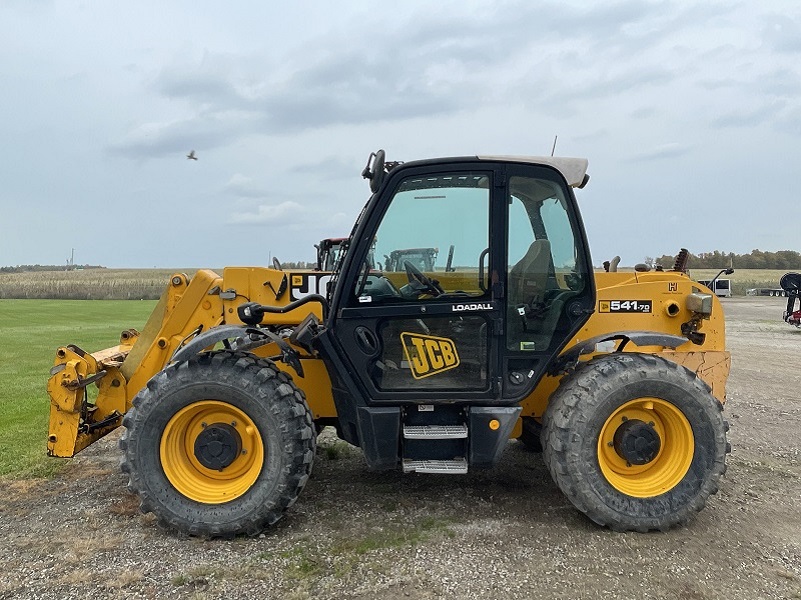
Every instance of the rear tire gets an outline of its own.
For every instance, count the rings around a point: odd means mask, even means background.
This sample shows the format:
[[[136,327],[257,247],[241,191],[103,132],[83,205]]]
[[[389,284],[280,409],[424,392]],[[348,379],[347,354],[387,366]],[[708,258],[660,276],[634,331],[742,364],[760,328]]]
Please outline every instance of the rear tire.
[[[567,376],[552,397],[544,417],[542,440],[545,461],[556,483],[574,505],[596,523],[618,531],[664,530],[685,523],[703,508],[709,495],[717,492],[719,479],[725,471],[725,456],[729,449],[726,439],[727,426],[722,417],[722,406],[711,394],[707,385],[686,368],[653,355],[620,353],[601,356],[579,366],[573,374]]]
[[[162,526],[188,534],[209,537],[230,537],[242,533],[254,535],[276,522],[295,501],[305,485],[311,472],[316,443],[311,415],[302,392],[270,361],[242,353],[223,351],[203,354],[170,366],[155,375],[137,395],[123,421],[126,430],[120,442],[123,453],[122,470],[129,474],[129,489],[140,496],[142,512],[153,512]]]

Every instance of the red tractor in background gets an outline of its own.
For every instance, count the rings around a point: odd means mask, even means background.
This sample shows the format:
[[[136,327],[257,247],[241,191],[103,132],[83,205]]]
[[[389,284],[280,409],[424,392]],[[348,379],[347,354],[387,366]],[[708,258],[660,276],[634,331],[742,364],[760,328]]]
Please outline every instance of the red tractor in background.
[[[801,295],[801,274],[792,272],[784,274],[780,280],[780,285],[785,292],[788,298],[787,307],[782,316],[786,322],[801,328],[801,300],[799,300],[799,307],[796,311],[796,301]]]

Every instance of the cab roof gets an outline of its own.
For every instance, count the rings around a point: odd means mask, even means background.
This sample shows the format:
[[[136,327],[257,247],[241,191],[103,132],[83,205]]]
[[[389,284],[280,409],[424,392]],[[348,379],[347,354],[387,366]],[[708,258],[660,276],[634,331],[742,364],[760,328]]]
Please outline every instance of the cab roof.
[[[586,158],[543,156],[488,155],[456,157],[423,159],[407,162],[387,163],[391,172],[395,166],[405,168],[432,164],[453,163],[474,161],[522,163],[545,165],[556,169],[565,179],[570,187],[583,188],[589,180],[587,173],[588,162]]]
[[[588,164],[587,158],[527,156],[495,155],[480,155],[476,157],[482,161],[507,162],[523,162],[533,164],[541,164],[553,167],[559,171],[571,187],[583,188],[588,180],[587,174]]]

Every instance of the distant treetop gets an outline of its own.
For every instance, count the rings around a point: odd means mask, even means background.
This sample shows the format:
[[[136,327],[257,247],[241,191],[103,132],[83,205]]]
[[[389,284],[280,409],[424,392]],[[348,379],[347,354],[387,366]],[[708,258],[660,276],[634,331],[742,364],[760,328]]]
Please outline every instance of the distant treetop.
[[[722,269],[732,266],[736,269],[765,269],[788,270],[801,270],[801,253],[789,250],[785,250],[774,252],[764,252],[756,249],[747,254],[728,253],[719,251],[700,253],[696,255],[691,253],[688,264],[688,268],[703,269]],[[658,264],[667,269],[672,267],[676,256],[664,255],[657,258],[646,257],[645,262],[653,266]]]
[[[40,265],[28,265],[8,266],[0,267],[0,273],[11,273],[34,272],[61,271],[85,269],[104,269],[105,267],[98,265]]]

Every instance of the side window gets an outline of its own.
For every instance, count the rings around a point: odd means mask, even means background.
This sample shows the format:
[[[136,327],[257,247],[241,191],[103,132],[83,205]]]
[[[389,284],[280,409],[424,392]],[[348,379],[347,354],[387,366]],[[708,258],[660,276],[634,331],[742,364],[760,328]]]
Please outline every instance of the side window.
[[[522,351],[542,351],[549,347],[557,329],[566,301],[584,288],[585,283],[581,268],[577,269],[577,255],[576,242],[567,209],[564,187],[554,181],[518,176],[510,178],[508,246],[507,349]]]
[[[458,172],[407,178],[402,181],[393,197],[374,238],[374,242],[354,292],[354,300],[358,303],[419,300],[426,301],[445,295],[449,297],[479,297],[486,293],[486,269],[488,264],[490,196],[489,173]]]

